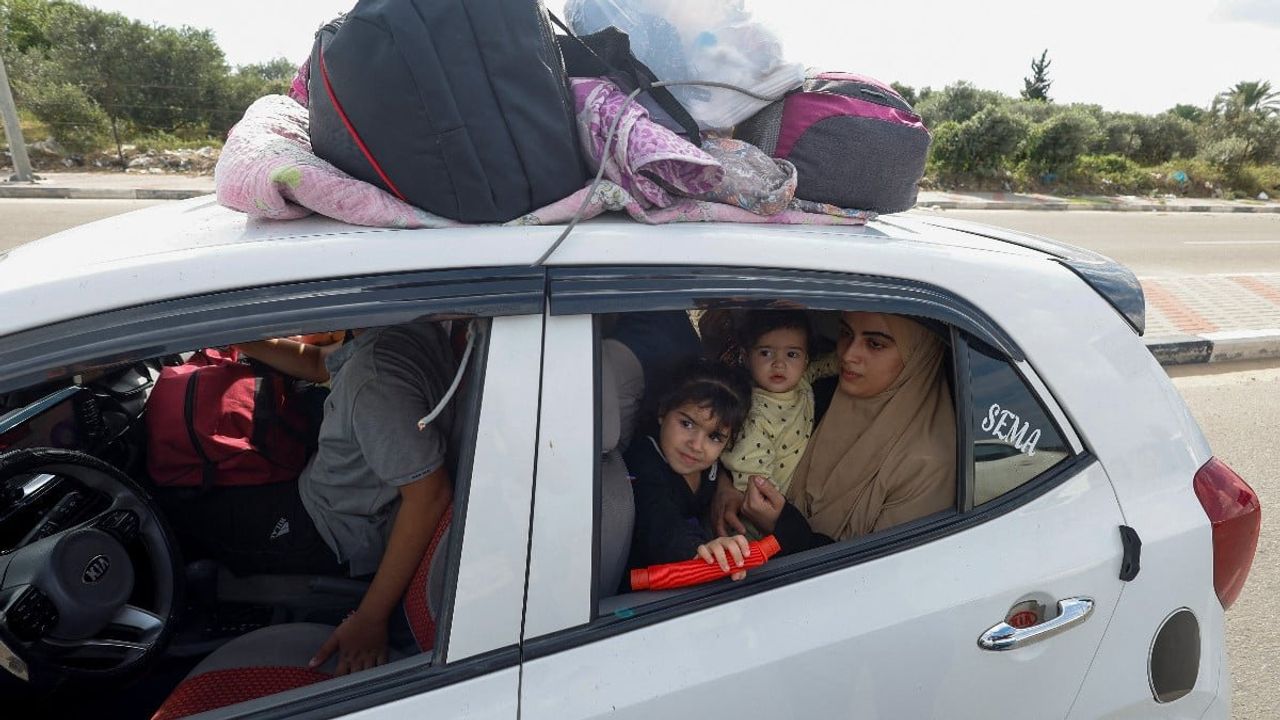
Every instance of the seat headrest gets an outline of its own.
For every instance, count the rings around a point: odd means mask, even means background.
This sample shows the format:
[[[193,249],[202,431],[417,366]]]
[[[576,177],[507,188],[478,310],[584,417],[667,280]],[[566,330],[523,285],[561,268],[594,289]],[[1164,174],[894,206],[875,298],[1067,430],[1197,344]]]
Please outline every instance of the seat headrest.
[[[601,353],[601,374],[600,397],[601,427],[601,453],[608,453],[618,447],[621,435],[621,417],[617,373],[612,363],[610,353]]]

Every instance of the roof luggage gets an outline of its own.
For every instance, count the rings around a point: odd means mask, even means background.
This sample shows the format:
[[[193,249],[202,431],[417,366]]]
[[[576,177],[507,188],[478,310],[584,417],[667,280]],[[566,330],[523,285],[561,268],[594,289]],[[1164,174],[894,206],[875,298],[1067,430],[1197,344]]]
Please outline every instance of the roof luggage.
[[[382,188],[411,204],[447,218],[473,223],[506,222],[574,193],[587,182],[563,61],[540,0],[361,0],[347,16],[320,29],[313,48],[309,84],[310,135],[314,153],[353,176]]]
[[[776,158],[789,160],[797,168],[799,179],[796,196],[805,200],[890,214],[910,209],[915,203],[932,137],[912,107],[890,86],[863,76],[841,73],[823,73],[807,80],[802,89],[772,104],[735,129],[735,137],[751,143]]]

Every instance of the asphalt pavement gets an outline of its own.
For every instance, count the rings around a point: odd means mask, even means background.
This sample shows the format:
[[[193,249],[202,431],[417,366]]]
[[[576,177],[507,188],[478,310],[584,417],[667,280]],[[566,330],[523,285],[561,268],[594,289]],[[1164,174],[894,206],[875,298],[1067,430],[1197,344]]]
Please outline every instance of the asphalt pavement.
[[[23,243],[99,219],[143,208],[163,201],[113,200],[0,199],[0,252]]]

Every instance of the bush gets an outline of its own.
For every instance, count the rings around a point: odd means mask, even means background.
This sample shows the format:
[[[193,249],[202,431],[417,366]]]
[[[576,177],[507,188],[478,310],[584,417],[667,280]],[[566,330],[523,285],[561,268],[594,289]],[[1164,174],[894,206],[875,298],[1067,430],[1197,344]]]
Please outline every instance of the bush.
[[[1070,165],[1080,156],[1086,153],[1100,135],[1100,129],[1097,121],[1085,111],[1073,107],[1032,128],[1025,152],[1028,169],[1033,172],[1050,172],[1062,169]]]
[[[953,121],[945,122],[935,130],[931,161],[939,172],[952,174],[974,172],[991,175],[1003,168],[1007,161],[1017,152],[1029,133],[1030,123],[1001,106],[989,106],[961,124]]]
[[[1144,170],[1129,158],[1113,154],[1106,155],[1084,155],[1076,159],[1067,172],[1067,182],[1078,190],[1090,192],[1097,192],[1131,194],[1143,193],[1155,188],[1157,183],[1150,172]]]
[[[997,92],[979,89],[967,82],[962,81],[948,86],[943,90],[926,95],[922,92],[916,109],[925,122],[926,126],[932,128],[948,121],[963,123],[988,106],[1009,104],[1010,99]]]
[[[1198,144],[1197,129],[1194,123],[1171,112],[1152,117],[1142,117],[1137,129],[1142,142],[1132,157],[1137,161],[1147,164],[1159,164],[1177,158],[1190,158],[1195,156]]]
[[[1209,142],[1200,150],[1199,157],[1214,166],[1229,173],[1235,173],[1242,169],[1249,158],[1251,151],[1250,143],[1246,139],[1234,136],[1228,136]]]
[[[1091,150],[1101,154],[1111,154],[1135,157],[1143,145],[1142,126],[1146,117],[1137,114],[1119,113],[1103,113],[1100,123],[1101,133]]]
[[[1063,106],[1045,102],[1020,100],[1009,103],[1005,106],[1009,111],[1033,124],[1044,122],[1067,109]]]

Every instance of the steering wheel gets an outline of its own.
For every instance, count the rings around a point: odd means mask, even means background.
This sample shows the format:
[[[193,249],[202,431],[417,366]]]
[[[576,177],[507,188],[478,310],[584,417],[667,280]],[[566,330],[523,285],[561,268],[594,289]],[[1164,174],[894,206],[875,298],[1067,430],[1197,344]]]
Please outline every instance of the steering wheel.
[[[0,675],[10,674],[35,689],[52,688],[67,680],[99,680],[122,676],[140,669],[161,654],[176,624],[181,588],[177,544],[157,505],[139,485],[117,469],[89,455],[77,451],[29,447],[0,454],[0,531],[6,519],[24,513],[35,521],[20,539],[0,536]]]

